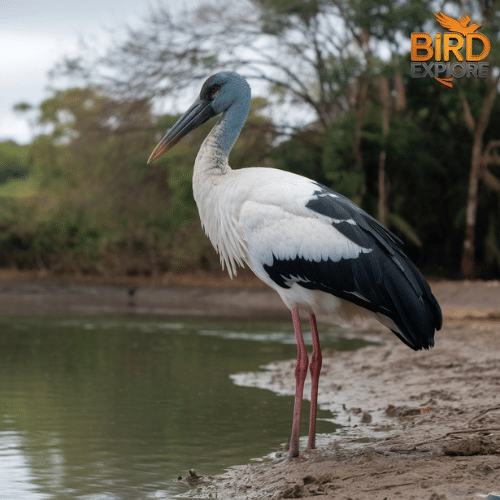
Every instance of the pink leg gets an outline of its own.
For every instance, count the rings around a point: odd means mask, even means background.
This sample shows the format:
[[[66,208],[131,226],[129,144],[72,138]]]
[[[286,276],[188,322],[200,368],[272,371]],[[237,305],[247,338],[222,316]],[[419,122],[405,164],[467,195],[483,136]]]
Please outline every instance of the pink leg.
[[[297,307],[291,310],[293,324],[297,346],[297,361],[295,367],[295,374],[296,382],[294,408],[293,416],[292,431],[290,441],[290,458],[298,457],[299,453],[300,421],[304,383],[307,374],[308,362],[308,358],[302,334],[299,315]]]
[[[308,444],[308,449],[314,449],[315,447],[316,426],[317,412],[317,400],[319,379],[322,363],[322,355],[319,340],[315,315],[311,313],[309,318],[310,322],[311,331],[313,346],[310,365],[311,381],[312,386],[311,389],[311,401],[310,420]]]

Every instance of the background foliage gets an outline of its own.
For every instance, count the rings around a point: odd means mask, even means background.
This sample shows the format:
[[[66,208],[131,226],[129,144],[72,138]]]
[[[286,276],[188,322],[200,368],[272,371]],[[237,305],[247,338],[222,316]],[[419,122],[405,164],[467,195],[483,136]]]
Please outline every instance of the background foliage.
[[[500,276],[500,192],[498,68],[500,14],[498,1],[446,2],[439,7],[457,18],[466,13],[485,26],[480,31],[490,36],[491,46],[489,80],[461,79],[450,89],[431,79],[410,79],[409,35],[413,31],[435,31],[434,4],[427,0],[403,0],[393,3],[363,0],[314,0],[302,1],[256,0],[219,6],[205,5],[176,19],[160,4],[152,10],[141,29],[131,30],[98,60],[87,60],[85,50],[79,59],[61,61],[53,76],[70,76],[79,86],[53,91],[52,96],[37,107],[37,136],[30,145],[0,143],[0,267],[107,276],[118,275],[158,276],[164,273],[201,270],[219,272],[218,260],[200,227],[191,189],[192,166],[198,149],[213,122],[200,127],[154,165],[145,165],[150,152],[178,115],[157,112],[160,97],[173,104],[185,92],[193,97],[202,80],[219,69],[240,70],[266,99],[254,98],[250,116],[229,160],[233,168],[267,165],[309,176],[350,197],[404,239],[408,255],[427,273],[454,278],[464,272],[462,251],[470,193],[473,151],[479,145],[482,159],[475,175],[478,180],[472,275],[492,278]],[[487,97],[492,95],[490,112],[484,121]],[[17,106],[19,113],[31,107],[25,103]],[[484,125],[482,135],[478,138],[477,123]]]

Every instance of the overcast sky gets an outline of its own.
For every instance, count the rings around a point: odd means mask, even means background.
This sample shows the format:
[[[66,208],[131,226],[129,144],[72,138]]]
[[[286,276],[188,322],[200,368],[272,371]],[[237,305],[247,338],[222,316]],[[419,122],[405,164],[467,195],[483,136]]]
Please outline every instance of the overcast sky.
[[[126,25],[138,25],[149,12],[149,5],[156,4],[156,0],[87,0],[79,2],[64,0],[2,0],[0,4],[0,140],[13,139],[21,143],[29,142],[32,137],[28,119],[13,113],[12,108],[16,103],[27,102],[36,106],[49,95],[47,89],[49,82],[46,74],[65,55],[77,54],[79,38],[96,37],[105,41],[108,29],[118,29]],[[164,0],[163,3],[170,6],[175,11],[182,7],[199,5],[199,0]]]

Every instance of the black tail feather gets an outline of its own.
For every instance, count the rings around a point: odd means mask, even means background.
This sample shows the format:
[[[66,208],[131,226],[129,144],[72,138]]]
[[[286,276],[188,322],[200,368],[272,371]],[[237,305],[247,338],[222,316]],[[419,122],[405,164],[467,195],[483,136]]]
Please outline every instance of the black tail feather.
[[[402,341],[414,350],[427,349],[434,345],[434,332],[442,327],[442,315],[440,307],[424,277],[406,257],[400,255],[396,264],[392,259],[392,265],[387,266],[384,273],[384,284],[393,305],[391,312],[388,316],[393,320],[399,331],[392,330]]]

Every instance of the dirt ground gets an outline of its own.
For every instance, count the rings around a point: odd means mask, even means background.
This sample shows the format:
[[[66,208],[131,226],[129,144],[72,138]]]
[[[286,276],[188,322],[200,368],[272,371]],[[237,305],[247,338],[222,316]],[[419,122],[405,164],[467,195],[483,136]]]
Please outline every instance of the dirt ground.
[[[358,337],[365,337],[380,343],[354,352],[324,352],[319,401],[320,407],[332,410],[335,422],[344,425],[338,432],[319,436],[318,450],[302,451],[299,458],[291,460],[275,454],[269,460],[231,468],[220,476],[191,481],[193,487],[185,496],[190,498],[245,499],[274,499],[320,497],[327,499],[403,499],[454,500],[486,498],[487,493],[500,492],[500,282],[451,282],[439,281],[430,284],[444,312],[444,327],[436,336],[436,347],[428,351],[415,353],[402,344],[396,337],[375,322],[366,322],[346,330]],[[0,314],[117,314],[171,316],[198,318],[223,317],[288,319],[288,313],[275,293],[244,278],[231,287],[226,281],[200,277],[194,286],[170,281],[153,285],[145,281],[111,284],[0,276]],[[238,374],[234,379],[236,383],[268,388],[279,393],[294,394],[294,360],[272,364],[258,373]]]

